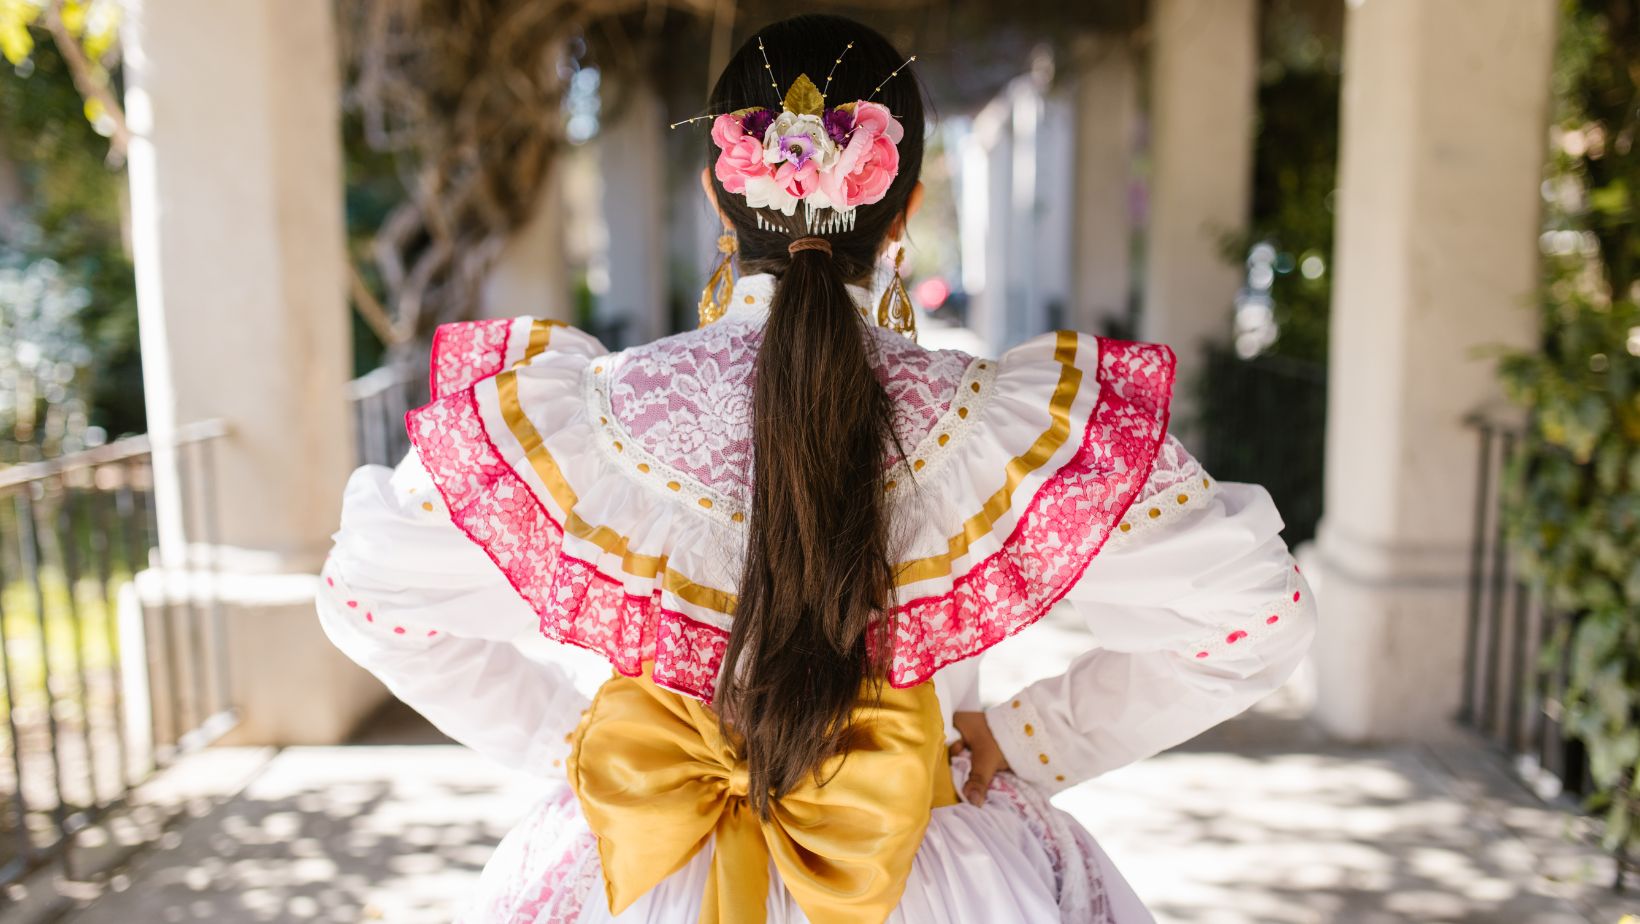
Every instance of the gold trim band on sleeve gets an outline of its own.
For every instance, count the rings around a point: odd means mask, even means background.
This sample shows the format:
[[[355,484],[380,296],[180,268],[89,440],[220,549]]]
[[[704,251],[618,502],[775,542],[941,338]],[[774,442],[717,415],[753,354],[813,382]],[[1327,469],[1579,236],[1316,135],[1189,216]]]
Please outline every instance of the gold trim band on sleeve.
[[[1003,514],[1011,509],[1013,495],[1024,478],[1045,464],[1064,444],[1070,433],[1070,408],[1080,390],[1083,373],[1075,364],[1078,350],[1078,336],[1074,331],[1057,331],[1054,357],[1061,365],[1060,377],[1049,406],[1050,423],[1027,450],[1007,463],[1005,483],[986,500],[979,511],[964,522],[962,531],[950,537],[946,553],[902,563],[898,568],[897,585],[903,586],[949,575],[955,559],[967,553],[972,544],[989,533]]]
[[[647,555],[630,550],[630,539],[608,527],[589,524],[574,509],[578,502],[578,496],[566,479],[541,436],[522,409],[515,370],[508,370],[495,376],[497,397],[502,417],[536,474],[563,513],[562,527],[566,533],[593,544],[605,553],[620,557],[623,571],[642,579],[662,578],[662,588],[689,603],[726,615],[731,615],[737,603],[735,595],[697,583],[684,575],[667,567],[667,557]],[[539,322],[531,334],[526,360],[546,350],[551,330]]]

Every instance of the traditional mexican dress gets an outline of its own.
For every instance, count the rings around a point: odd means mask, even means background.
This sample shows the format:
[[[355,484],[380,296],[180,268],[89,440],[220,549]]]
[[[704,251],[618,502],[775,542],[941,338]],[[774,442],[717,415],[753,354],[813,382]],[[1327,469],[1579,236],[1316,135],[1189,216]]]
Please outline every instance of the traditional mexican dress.
[[[1261,487],[1215,482],[1166,430],[1174,360],[1166,347],[1060,332],[1033,339],[994,359],[928,349],[877,328],[868,335],[905,457],[888,460],[898,579],[887,684],[878,708],[859,712],[853,749],[827,768],[830,781],[795,790],[765,822],[746,809],[745,771],[706,706],[723,672],[749,513],[751,375],[774,283],[768,275],[739,279],[728,315],[711,326],[612,354],[584,332],[532,318],[448,324],[434,338],[430,402],[406,418],[414,449],[395,469],[366,465],[351,476],[318,607],[333,642],[450,736],[502,762],[551,778],[548,795],[494,852],[465,921],[498,924],[733,921],[958,924],[1151,921],[1150,915],[1090,835],[1048,800],[1054,793],[1193,737],[1276,689],[1294,668],[1314,632],[1311,594],[1279,536],[1282,521]],[[968,764],[946,754],[953,710],[978,709],[978,656],[1059,605],[1074,609],[1096,644],[1060,675],[1034,683],[985,711],[1012,771],[999,774],[983,807],[957,800]],[[606,656],[613,674],[590,702],[560,666],[526,658],[512,641],[529,632]]]

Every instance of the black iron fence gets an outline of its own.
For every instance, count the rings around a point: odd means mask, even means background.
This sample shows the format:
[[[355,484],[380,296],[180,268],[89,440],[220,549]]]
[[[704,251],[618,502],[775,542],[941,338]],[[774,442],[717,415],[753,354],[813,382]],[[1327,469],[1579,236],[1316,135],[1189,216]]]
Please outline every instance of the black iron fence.
[[[1211,348],[1204,353],[1206,363],[1203,376],[1197,384],[1200,437],[1199,456],[1204,467],[1220,481],[1245,481],[1265,486],[1286,523],[1284,538],[1293,547],[1314,537],[1322,509],[1327,385],[1326,367],[1279,356],[1260,356],[1245,360],[1226,348]]]
[[[1459,720],[1516,758],[1519,768],[1543,788],[1581,796],[1592,788],[1582,744],[1563,735],[1561,702],[1570,668],[1566,658],[1551,666],[1541,663],[1549,640],[1574,617],[1544,606],[1517,574],[1508,551],[1503,511],[1503,477],[1520,435],[1518,424],[1475,414],[1468,422],[1478,436],[1477,478],[1470,563],[1465,654]]]
[[[0,470],[0,683],[6,721],[0,732],[0,885],[10,884],[40,866],[61,859],[67,878],[81,878],[76,866],[76,838],[116,809],[132,804],[135,787],[182,754],[212,741],[235,724],[228,693],[224,641],[214,591],[216,533],[212,445],[224,432],[218,423],[185,427],[173,448],[181,492],[180,524],[193,544],[182,550],[185,566],[170,574],[158,567],[154,451],[147,437],[135,437],[57,459]]]
[[[348,395],[357,447],[359,464],[395,465],[409,448],[408,434],[403,423],[408,410],[423,403],[427,397],[425,376],[418,374],[408,362],[380,367],[348,383]]]

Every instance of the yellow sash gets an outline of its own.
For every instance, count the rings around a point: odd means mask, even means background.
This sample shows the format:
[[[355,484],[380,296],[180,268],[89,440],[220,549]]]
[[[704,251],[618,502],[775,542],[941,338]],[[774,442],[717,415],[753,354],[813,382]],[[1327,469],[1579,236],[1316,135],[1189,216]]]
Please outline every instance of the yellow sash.
[[[813,924],[882,922],[898,903],[933,808],[955,804],[941,714],[932,682],[901,690],[884,685],[881,705],[858,716],[850,751],[822,766],[823,786],[809,781],[777,802],[768,821],[760,821],[747,802],[748,774],[732,743],[719,734],[717,717],[699,701],[656,687],[646,665],[642,677],[614,677],[602,685],[578,728],[567,766],[569,780],[598,843],[611,913],[619,913],[684,864],[716,833],[716,845],[699,919],[700,923],[764,922],[770,859],[788,890]]]

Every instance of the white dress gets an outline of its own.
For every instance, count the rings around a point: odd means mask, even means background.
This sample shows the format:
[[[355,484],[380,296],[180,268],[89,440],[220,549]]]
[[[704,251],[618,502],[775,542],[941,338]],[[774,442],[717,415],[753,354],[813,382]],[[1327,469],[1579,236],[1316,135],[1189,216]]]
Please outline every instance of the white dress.
[[[896,403],[895,431],[909,451],[890,472],[901,576],[890,679],[897,687],[932,680],[953,742],[952,711],[977,708],[978,655],[1057,605],[1074,607],[1097,644],[1060,675],[1033,684],[985,711],[1013,772],[999,775],[986,804],[935,808],[892,920],[916,923],[1146,922],[1152,918],[1086,830],[1046,801],[1051,794],[1189,739],[1274,691],[1294,669],[1313,635],[1314,601],[1279,535],[1283,524],[1263,488],[1214,482],[1165,429],[1173,363],[1167,349],[1060,332],[1032,340],[993,360],[924,349],[887,332],[874,332],[881,378]],[[731,312],[713,326],[612,355],[576,330],[526,318],[445,326],[434,341],[433,401],[407,418],[415,448],[395,469],[365,465],[351,477],[317,607],[331,640],[451,737],[499,761],[555,780],[547,796],[497,848],[464,921],[494,924],[569,922],[695,922],[710,864],[710,844],[618,916],[607,907],[595,840],[563,775],[572,733],[588,703],[562,668],[524,657],[513,641],[530,632],[597,651],[628,676],[652,661],[656,684],[708,701],[721,666],[741,552],[750,448],[748,378],[773,280],[753,275],[737,282]],[[807,921],[771,865],[766,920]],[[958,757],[951,768],[960,792],[967,764]]]

